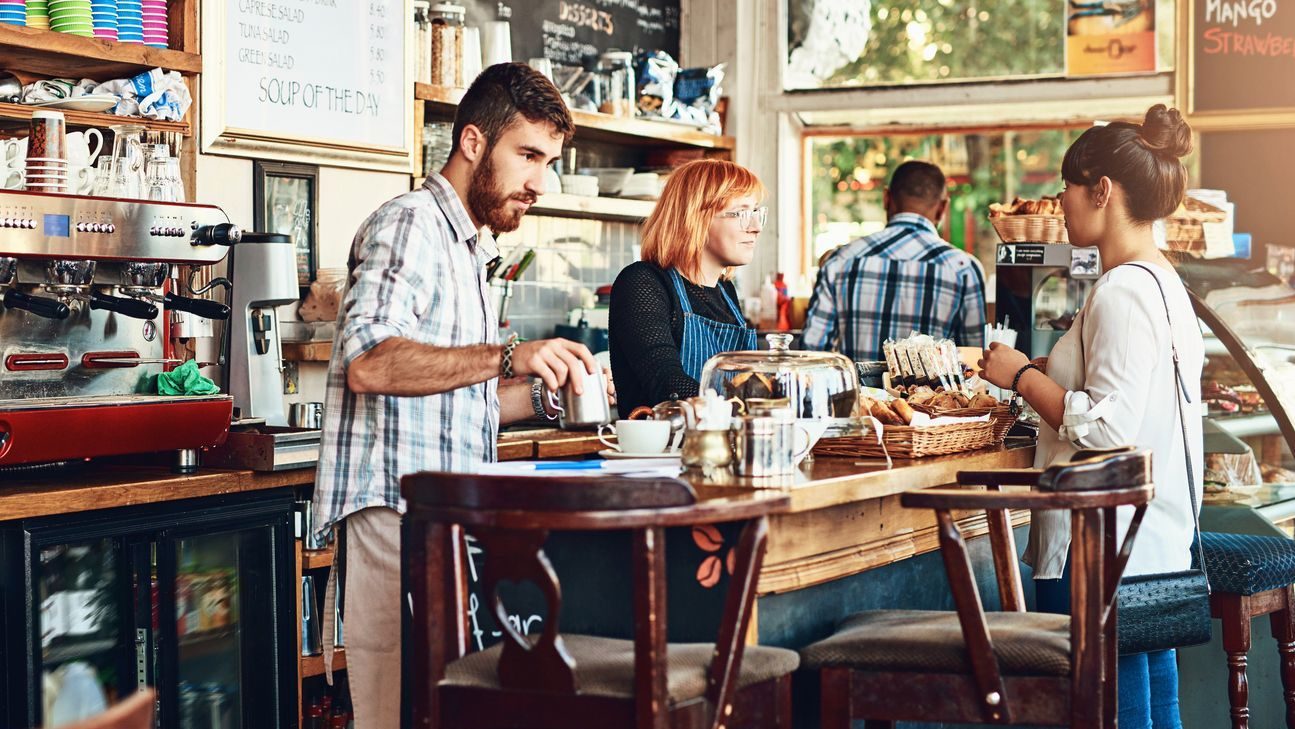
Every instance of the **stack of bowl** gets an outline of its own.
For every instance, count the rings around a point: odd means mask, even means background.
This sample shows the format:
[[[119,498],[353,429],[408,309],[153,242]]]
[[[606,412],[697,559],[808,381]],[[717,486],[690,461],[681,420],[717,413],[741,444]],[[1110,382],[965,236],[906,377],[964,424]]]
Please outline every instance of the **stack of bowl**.
[[[117,23],[118,41],[125,43],[132,43],[139,44],[144,42],[143,12],[141,0],[117,0]]]
[[[51,30],[58,32],[87,37],[93,36],[93,30],[90,0],[49,0],[48,5]]]
[[[151,47],[167,48],[169,44],[166,0],[142,0],[144,44]]]
[[[48,30],[50,27],[48,4],[47,0],[27,0],[26,5],[26,25],[29,27]]]
[[[91,6],[93,22],[93,31],[95,37],[111,40],[118,40],[117,0],[91,0]]]
[[[0,0],[0,23],[16,25],[26,25],[26,9],[25,0]]]

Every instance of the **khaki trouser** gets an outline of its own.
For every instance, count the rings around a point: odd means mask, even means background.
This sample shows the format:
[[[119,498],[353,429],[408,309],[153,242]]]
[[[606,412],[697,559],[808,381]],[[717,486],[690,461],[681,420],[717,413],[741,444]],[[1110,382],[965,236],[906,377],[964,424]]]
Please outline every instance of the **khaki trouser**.
[[[359,511],[346,518],[345,581],[343,588],[344,636],[350,692],[356,729],[399,729],[401,710],[401,538],[401,516],[391,508],[375,507]],[[330,604],[326,608],[325,659],[331,670],[332,610]],[[328,592],[330,601],[336,598],[331,588]]]

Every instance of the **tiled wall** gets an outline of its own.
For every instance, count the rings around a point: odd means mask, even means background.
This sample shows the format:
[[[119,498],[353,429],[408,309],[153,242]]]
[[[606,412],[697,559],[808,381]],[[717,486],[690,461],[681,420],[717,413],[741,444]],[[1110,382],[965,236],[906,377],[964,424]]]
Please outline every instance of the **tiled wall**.
[[[527,215],[517,231],[500,236],[498,240],[502,256],[520,245],[536,249],[536,260],[513,286],[513,294],[509,309],[510,329],[529,339],[552,337],[554,324],[565,322],[570,309],[580,306],[582,288],[592,292],[599,286],[610,285],[625,266],[638,259],[639,224]]]

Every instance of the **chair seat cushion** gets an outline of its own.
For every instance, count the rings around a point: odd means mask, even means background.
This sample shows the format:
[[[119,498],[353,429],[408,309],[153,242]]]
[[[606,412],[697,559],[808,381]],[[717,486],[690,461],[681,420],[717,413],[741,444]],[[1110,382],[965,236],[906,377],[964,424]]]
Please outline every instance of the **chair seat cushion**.
[[[807,668],[848,667],[858,670],[905,671],[928,673],[967,673],[971,670],[961,626],[956,612],[937,611],[886,610],[859,613],[846,619],[833,636],[811,645],[802,651],[802,662]],[[1071,669],[1070,620],[1068,616],[1045,613],[1013,612],[988,612],[986,618],[995,654],[1004,675],[1068,676]]]
[[[1207,571],[1212,591],[1249,595],[1295,584],[1295,541],[1284,537],[1201,532],[1201,542]]]
[[[632,641],[564,633],[561,638],[574,662],[577,685],[581,694],[631,698],[634,692],[634,645]],[[714,644],[672,643],[666,648],[668,697],[675,703],[703,696],[707,686],[707,674],[715,648]],[[765,646],[747,646],[744,652],[738,684],[739,688],[759,683],[789,674],[799,666],[799,656],[795,651]],[[469,654],[449,664],[442,685],[500,689],[496,669],[502,649],[501,643],[485,650]]]

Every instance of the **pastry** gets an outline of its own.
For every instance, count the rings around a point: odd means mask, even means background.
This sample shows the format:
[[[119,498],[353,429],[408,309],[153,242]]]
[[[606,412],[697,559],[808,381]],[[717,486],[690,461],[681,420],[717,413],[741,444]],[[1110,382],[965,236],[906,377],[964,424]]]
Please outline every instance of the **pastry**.
[[[885,403],[875,402],[870,409],[870,414],[879,421],[885,425],[900,426],[905,425],[903,419],[890,407]]]
[[[911,424],[914,414],[913,408],[905,400],[897,400],[890,404],[892,409],[903,421],[905,425]]]
[[[996,407],[999,405],[999,401],[986,393],[978,393],[970,400],[970,407],[978,408],[983,407]]]

